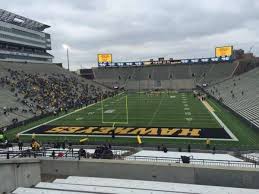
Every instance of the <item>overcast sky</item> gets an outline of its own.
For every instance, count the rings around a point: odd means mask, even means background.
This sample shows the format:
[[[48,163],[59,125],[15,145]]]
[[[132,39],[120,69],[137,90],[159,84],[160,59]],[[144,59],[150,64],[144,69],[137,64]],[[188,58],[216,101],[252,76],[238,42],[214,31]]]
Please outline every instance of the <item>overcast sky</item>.
[[[252,51],[259,57],[259,0],[43,0],[0,0],[2,8],[20,15],[42,22],[51,26],[46,32],[51,34],[52,40],[52,49],[51,53],[55,56],[54,62],[62,62],[66,67],[66,54],[62,46],[63,42],[71,47],[70,54],[72,70],[82,67],[86,68],[97,65],[96,56],[99,53],[113,53],[113,61],[134,61],[160,57],[173,58],[184,58],[207,57],[214,56],[214,47],[225,45],[234,45],[234,48],[242,48],[248,52],[253,45]]]

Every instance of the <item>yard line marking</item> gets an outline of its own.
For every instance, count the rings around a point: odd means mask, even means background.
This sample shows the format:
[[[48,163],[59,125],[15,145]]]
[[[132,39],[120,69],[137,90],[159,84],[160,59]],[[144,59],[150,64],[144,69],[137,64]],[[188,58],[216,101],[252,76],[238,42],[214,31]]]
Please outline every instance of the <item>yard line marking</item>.
[[[192,121],[192,118],[184,118],[188,121]]]
[[[80,120],[83,120],[83,117],[79,117],[79,118],[74,119],[78,121]]]
[[[151,125],[155,117],[160,109],[162,102],[165,96],[163,96],[160,100],[159,105],[158,105],[156,110],[153,114],[152,118],[149,122],[148,125],[149,127],[150,123]]]
[[[90,107],[105,101],[112,98],[112,97],[109,97],[101,101],[91,104],[88,106],[78,109],[74,111],[61,116],[57,118],[55,118],[46,122],[40,124],[35,126],[23,131],[19,132],[18,135],[26,135],[23,133],[27,133],[26,132],[39,127],[43,125],[44,125],[48,124],[52,122],[68,116],[72,114],[76,113]],[[124,92],[121,93],[114,96],[113,97],[118,96],[124,93]]]
[[[126,114],[126,122],[118,121],[115,122],[115,121],[110,122],[106,121],[104,121],[104,117],[103,106],[103,102],[101,102],[102,110],[102,124],[113,124],[113,126],[116,124],[128,124],[129,117],[128,112],[128,96],[126,95],[122,97],[121,97],[118,99],[119,101],[125,98],[126,102],[125,100],[125,106],[126,110],[125,108]],[[116,114],[112,116],[112,119],[116,118],[121,115],[120,111],[116,111],[118,112]]]

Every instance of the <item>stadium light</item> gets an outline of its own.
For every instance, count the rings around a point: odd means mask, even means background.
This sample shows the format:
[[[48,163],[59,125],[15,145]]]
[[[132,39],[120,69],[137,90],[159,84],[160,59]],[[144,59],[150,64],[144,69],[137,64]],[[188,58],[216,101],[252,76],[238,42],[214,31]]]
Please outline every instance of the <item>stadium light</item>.
[[[68,72],[70,70],[69,65],[69,51],[70,47],[68,45],[64,44],[62,45],[63,47],[67,52],[67,58]]]

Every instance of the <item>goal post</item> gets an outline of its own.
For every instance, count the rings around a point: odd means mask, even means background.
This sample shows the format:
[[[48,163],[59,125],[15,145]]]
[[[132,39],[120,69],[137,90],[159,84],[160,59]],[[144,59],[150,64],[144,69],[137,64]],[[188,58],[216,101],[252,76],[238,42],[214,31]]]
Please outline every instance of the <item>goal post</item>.
[[[128,105],[128,96],[126,95],[120,98],[118,99],[120,100],[124,100],[125,98],[125,102],[123,106],[125,106],[125,119],[123,120],[112,120],[108,121],[110,120],[105,120],[105,115],[104,117],[105,112],[104,107],[104,101],[102,98],[101,103],[101,111],[102,123],[105,124],[112,124],[113,128],[116,124],[128,124],[129,120]],[[117,108],[116,106],[115,108]]]

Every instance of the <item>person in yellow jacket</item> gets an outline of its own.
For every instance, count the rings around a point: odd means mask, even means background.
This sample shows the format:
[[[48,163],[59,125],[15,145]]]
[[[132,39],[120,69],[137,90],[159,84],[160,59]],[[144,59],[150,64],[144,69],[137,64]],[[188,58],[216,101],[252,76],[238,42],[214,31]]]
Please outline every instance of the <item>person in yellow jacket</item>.
[[[31,146],[33,151],[36,151],[40,149],[40,145],[37,141],[33,139],[32,142]]]
[[[4,138],[5,139],[3,134],[0,134],[0,142],[4,142]]]

